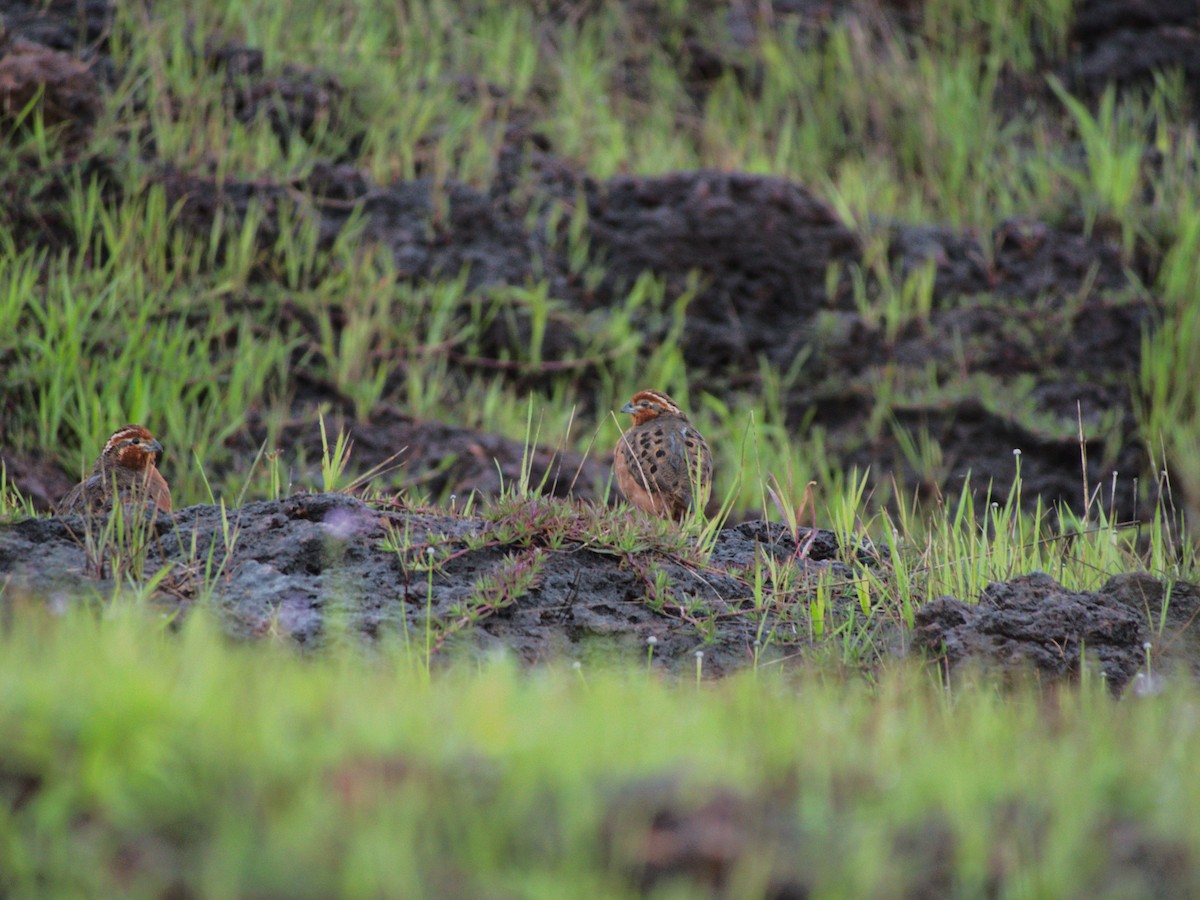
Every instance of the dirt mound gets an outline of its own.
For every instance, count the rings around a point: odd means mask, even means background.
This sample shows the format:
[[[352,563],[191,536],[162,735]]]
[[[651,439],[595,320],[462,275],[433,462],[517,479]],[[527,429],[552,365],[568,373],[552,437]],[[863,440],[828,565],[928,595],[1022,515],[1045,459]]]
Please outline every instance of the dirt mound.
[[[938,658],[950,673],[968,662],[1007,674],[1032,675],[1049,682],[1079,678],[1083,665],[1092,665],[1117,694],[1137,677],[1142,689],[1150,689],[1146,679],[1179,664],[1197,672],[1195,619],[1200,611],[1200,595],[1193,586],[1177,583],[1169,592],[1161,582],[1146,574],[1115,575],[1099,591],[1079,592],[1065,590],[1047,574],[1035,573],[1006,582],[990,584],[974,605],[952,598],[941,598],[924,605],[915,615],[914,645]],[[1151,672],[1140,671],[1150,658]]]
[[[275,73],[265,68],[263,52],[255,48],[233,43],[220,43],[209,39],[199,53],[208,66],[225,73],[227,97],[236,119],[247,124],[261,118],[268,122],[286,151],[292,139],[299,138],[310,144],[321,146],[329,134],[347,130],[350,123],[358,118],[353,111],[353,98],[333,72],[288,63]],[[361,143],[362,133],[351,128],[349,139],[342,144],[343,155]],[[336,154],[335,146],[330,145],[322,148]]]
[[[76,482],[56,464],[44,458],[0,450],[0,462],[3,466],[9,484],[17,487],[24,498],[28,500],[37,512],[49,512]]]
[[[618,177],[596,186],[588,199],[589,234],[606,267],[606,287],[612,298],[620,296],[646,270],[666,280],[671,294],[683,293],[693,272],[699,274],[699,291],[689,306],[683,344],[686,359],[694,368],[715,372],[754,371],[760,353],[784,369],[800,354],[811,332],[813,315],[829,304],[824,288],[826,268],[835,261],[857,261],[860,241],[829,208],[801,186],[779,178],[702,171],[647,178]]]
[[[66,143],[75,145],[84,142],[101,109],[101,94],[96,79],[87,65],[69,54],[23,39],[2,42],[0,60],[0,125],[9,130],[19,121],[29,130],[32,120],[23,118],[35,109],[47,129],[63,131]]]
[[[111,0],[14,0],[4,5],[4,28],[9,33],[59,50],[70,51],[91,47],[100,52],[107,52],[107,41],[115,14],[115,8]]]
[[[1200,5],[1193,0],[1087,0],[1079,6],[1071,34],[1078,53],[1065,68],[1072,81],[1096,97],[1110,84],[1122,88],[1152,86],[1157,74],[1173,71],[1181,72],[1196,101],[1200,105],[1200,18]]]

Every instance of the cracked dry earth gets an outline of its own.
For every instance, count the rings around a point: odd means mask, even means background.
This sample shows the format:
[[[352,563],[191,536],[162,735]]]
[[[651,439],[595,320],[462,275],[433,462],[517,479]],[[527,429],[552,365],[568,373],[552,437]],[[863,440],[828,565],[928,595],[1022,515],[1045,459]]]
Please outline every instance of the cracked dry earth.
[[[200,593],[203,563],[212,548],[223,569],[210,583],[209,601],[229,633],[242,637],[282,634],[303,646],[318,646],[333,626],[372,638],[424,634],[429,609],[438,659],[504,651],[529,664],[559,660],[644,662],[654,637],[654,665],[680,675],[695,672],[695,652],[702,649],[704,674],[717,677],[753,664],[757,647],[759,664],[803,665],[813,648],[807,616],[816,578],[823,573],[835,586],[826,628],[846,628],[861,644],[866,666],[920,651],[952,672],[967,664],[1051,682],[1077,679],[1086,664],[1119,693],[1138,680],[1146,640],[1154,642],[1157,673],[1174,668],[1200,676],[1200,590],[1183,583],[1166,584],[1146,574],[1117,575],[1097,591],[1073,593],[1040,572],[989,586],[978,598],[939,598],[919,608],[911,631],[883,611],[865,617],[851,587],[865,567],[887,567],[887,557],[865,546],[845,552],[831,532],[800,532],[801,547],[782,526],[753,520],[723,529],[706,564],[683,551],[661,551],[648,532],[622,549],[596,539],[599,511],[585,502],[544,499],[499,505],[484,517],[447,514],[445,510],[373,504],[343,494],[298,494],[283,500],[253,503],[228,513],[234,539],[227,550],[221,508],[198,505],[158,519],[151,527],[144,576],[171,565],[157,598],[165,610],[186,609]],[[29,519],[0,527],[0,577],[8,604],[25,595],[50,598],[54,605],[112,594],[113,558],[100,570],[88,556],[82,518]],[[786,603],[768,603],[756,614],[752,570],[766,554],[800,571]]]

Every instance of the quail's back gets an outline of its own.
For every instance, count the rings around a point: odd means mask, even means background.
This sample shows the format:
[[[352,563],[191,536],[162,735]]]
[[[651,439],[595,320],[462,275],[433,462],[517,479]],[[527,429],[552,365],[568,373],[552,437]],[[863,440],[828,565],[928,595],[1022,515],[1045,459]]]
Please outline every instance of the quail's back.
[[[681,521],[695,505],[704,508],[710,495],[713,469],[711,453],[706,442],[677,404],[661,391],[645,390],[637,393],[621,410],[633,416],[634,424],[618,441],[614,453],[614,471],[617,484],[623,496],[634,506],[646,512]]]

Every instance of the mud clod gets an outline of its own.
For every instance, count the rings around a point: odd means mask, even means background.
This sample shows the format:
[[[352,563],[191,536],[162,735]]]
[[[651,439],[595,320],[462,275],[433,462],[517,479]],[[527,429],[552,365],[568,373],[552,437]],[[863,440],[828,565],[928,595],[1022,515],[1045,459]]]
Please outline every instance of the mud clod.
[[[1119,581],[1112,581],[1099,591],[1077,592],[1066,590],[1045,573],[1036,573],[989,585],[982,593],[977,604],[968,604],[949,596],[935,600],[917,610],[914,623],[914,645],[940,661],[952,673],[967,662],[1014,677],[1031,676],[1045,682],[1079,679],[1083,665],[1093,666],[1097,675],[1104,677],[1114,693],[1122,692],[1147,658],[1143,644],[1149,635],[1147,618],[1128,606],[1128,592]]]

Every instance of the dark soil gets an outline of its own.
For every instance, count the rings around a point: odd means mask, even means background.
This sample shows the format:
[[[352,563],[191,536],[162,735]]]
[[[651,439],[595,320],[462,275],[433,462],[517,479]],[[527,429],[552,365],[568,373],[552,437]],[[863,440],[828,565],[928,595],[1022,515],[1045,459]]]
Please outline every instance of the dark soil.
[[[1200,48],[1200,3],[1195,0],[1086,0],[1078,10],[1072,34],[1076,54],[1065,68],[1076,87],[1083,87],[1094,96],[1103,92],[1109,84],[1121,88],[1152,86],[1156,72],[1179,71],[1191,89],[1196,111],[1200,115]]]
[[[1148,689],[1145,679],[1181,664],[1194,674],[1200,658],[1196,654],[1194,621],[1200,610],[1200,596],[1192,585],[1177,583],[1171,593],[1168,606],[1164,601],[1164,584],[1147,574],[1120,575],[1110,579],[1098,592],[1073,592],[1064,589],[1046,574],[1037,573],[990,585],[972,604],[953,598],[941,598],[923,605],[915,615],[914,645],[940,660],[949,675],[966,663],[1016,677],[1029,676],[1049,682],[1078,678],[1084,665],[1106,680],[1114,692],[1121,692],[1135,677],[1142,679],[1139,689]],[[1143,671],[1150,658],[1150,672]]]
[[[6,42],[0,61],[0,124],[7,129],[20,122],[27,108],[37,100],[45,126],[52,129],[64,125],[69,143],[83,142],[101,109],[101,95],[97,81],[87,65],[68,53],[51,49],[33,42],[18,39]]]

